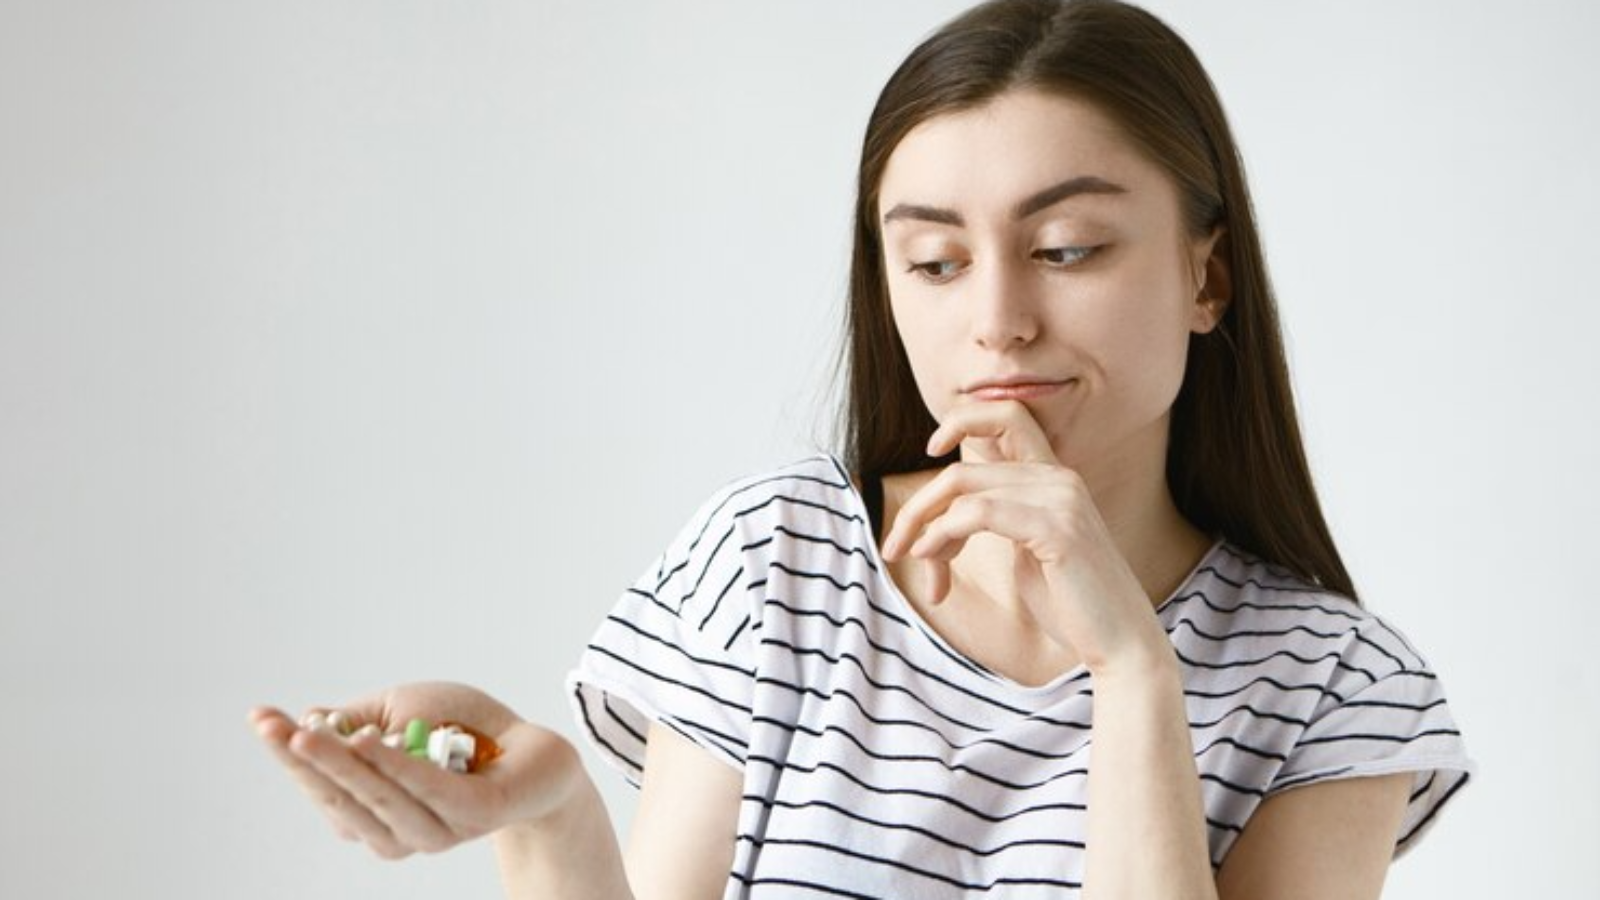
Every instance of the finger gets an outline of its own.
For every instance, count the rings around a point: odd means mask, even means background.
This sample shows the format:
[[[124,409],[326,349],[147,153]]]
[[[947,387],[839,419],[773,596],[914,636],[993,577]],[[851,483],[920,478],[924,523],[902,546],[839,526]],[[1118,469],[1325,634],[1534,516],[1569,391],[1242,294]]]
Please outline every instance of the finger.
[[[354,733],[362,723],[361,719],[341,708],[319,707],[312,707],[303,712],[297,722],[299,728],[316,732],[330,732],[346,737]]]
[[[383,745],[378,740],[358,740],[352,743],[355,750],[375,771],[398,785],[425,809],[429,810],[458,841],[478,836],[489,829],[486,823],[493,821],[499,799],[499,787],[494,784],[493,773],[467,778]]]
[[[1041,509],[1025,495],[1013,492],[992,491],[977,495],[969,495],[958,498],[936,519],[928,524],[920,538],[909,548],[908,553],[914,557],[939,559],[947,561],[957,556],[970,537],[981,532],[992,533],[1007,538],[1037,556],[1052,530],[1047,511]]]
[[[993,531],[986,526],[987,516],[986,510],[994,503],[997,492],[987,492],[980,495],[968,495],[956,498],[947,511],[931,522],[921,535],[906,552],[912,557],[925,559],[929,565],[933,587],[932,602],[936,606],[945,599],[951,586],[950,562],[962,552],[970,536],[980,531]]]
[[[436,852],[459,842],[458,838],[433,811],[425,807],[400,785],[375,769],[357,746],[368,751],[375,738],[364,738],[352,744],[332,735],[302,732],[290,741],[290,749],[313,766],[321,775],[340,787],[375,820],[383,826],[383,830],[363,837],[381,856],[404,855],[414,850]],[[378,746],[377,750],[398,753],[390,748]]]
[[[940,514],[927,523],[920,534],[906,551],[908,556],[948,562],[958,556],[970,535],[987,529],[985,523],[993,502],[991,491],[980,494],[970,494],[956,497]]]
[[[957,405],[946,412],[945,418],[930,437],[926,452],[933,457],[943,456],[964,440],[976,438],[989,442],[995,452],[984,456],[1006,461],[1059,463],[1047,436],[1026,405],[1016,400],[976,401]]]
[[[389,716],[386,702],[381,695],[361,698],[337,707],[313,706],[303,711],[296,723],[302,728],[321,730],[324,723],[331,730],[348,736],[363,726],[370,725],[382,732],[388,730]]]
[[[265,707],[252,710],[250,718],[262,740],[304,794],[308,796],[323,814],[337,835],[346,840],[366,840],[366,835],[388,830],[368,813],[346,792],[292,752],[289,743],[300,730],[282,711]]]
[[[317,762],[340,752],[349,754],[349,749],[344,748],[344,739],[325,733],[310,732],[299,728],[286,742],[282,752],[296,769],[296,778],[315,789],[314,797],[322,806],[323,812],[334,825],[335,830],[365,844],[381,857],[394,859],[404,857],[411,852],[386,824]]]
[[[1038,475],[1020,464],[1003,465],[957,462],[948,466],[910,497],[898,511],[881,550],[886,562],[898,558],[910,546],[921,537],[927,524],[942,514],[960,497],[1034,483]]]

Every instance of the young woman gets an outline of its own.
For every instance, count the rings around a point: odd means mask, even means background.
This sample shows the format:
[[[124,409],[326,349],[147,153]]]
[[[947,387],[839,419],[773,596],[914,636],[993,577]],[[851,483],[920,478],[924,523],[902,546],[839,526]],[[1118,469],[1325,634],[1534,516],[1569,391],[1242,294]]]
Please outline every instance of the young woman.
[[[414,717],[461,720],[495,737],[507,752],[479,774],[455,775],[380,744],[301,728],[276,709],[252,713],[262,737],[342,833],[392,858],[493,833],[509,894],[519,897],[942,897],[992,889],[1007,897],[1376,898],[1391,859],[1412,845],[1473,770],[1435,674],[1400,633],[1361,607],[1319,509],[1299,436],[1276,316],[1238,155],[1213,89],[1187,45],[1149,13],[1105,0],[1001,0],[972,9],[921,44],[890,79],[869,122],[861,161],[850,308],[844,449],[731,481],[707,500],[604,620],[567,684],[585,734],[643,793],[625,859],[599,796],[571,744],[464,685],[409,685],[346,707],[353,718],[390,727]]]

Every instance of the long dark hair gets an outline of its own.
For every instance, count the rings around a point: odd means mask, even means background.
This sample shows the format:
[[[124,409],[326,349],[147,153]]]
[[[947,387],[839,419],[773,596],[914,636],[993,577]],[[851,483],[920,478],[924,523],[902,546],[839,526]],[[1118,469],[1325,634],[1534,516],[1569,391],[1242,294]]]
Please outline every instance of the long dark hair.
[[[1287,369],[1278,316],[1238,151],[1214,87],[1189,45],[1148,11],[1113,0],[991,0],[958,16],[921,43],[894,72],[878,99],[867,126],[859,169],[849,296],[842,353],[848,389],[840,420],[843,463],[869,477],[939,467],[958,460],[958,451],[931,461],[922,449],[937,424],[922,401],[890,311],[877,212],[879,186],[891,153],[912,127],[934,116],[973,108],[1015,88],[1044,90],[1091,102],[1120,126],[1125,135],[1175,181],[1187,228],[1196,238],[1226,228],[1218,246],[1230,262],[1231,299],[1218,326],[1205,334],[1191,334],[1187,370],[1173,406],[1166,473],[1176,507],[1193,525],[1333,591],[1358,599],[1322,514],[1305,455]]]

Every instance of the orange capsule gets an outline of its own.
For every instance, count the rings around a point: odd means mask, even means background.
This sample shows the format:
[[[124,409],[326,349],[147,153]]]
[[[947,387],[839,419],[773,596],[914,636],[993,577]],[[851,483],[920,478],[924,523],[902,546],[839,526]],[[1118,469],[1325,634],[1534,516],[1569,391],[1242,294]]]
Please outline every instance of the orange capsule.
[[[503,754],[503,749],[489,736],[477,730],[458,722],[442,722],[439,727],[455,727],[474,738],[474,750],[472,758],[468,763],[467,770],[470,773],[476,772]]]

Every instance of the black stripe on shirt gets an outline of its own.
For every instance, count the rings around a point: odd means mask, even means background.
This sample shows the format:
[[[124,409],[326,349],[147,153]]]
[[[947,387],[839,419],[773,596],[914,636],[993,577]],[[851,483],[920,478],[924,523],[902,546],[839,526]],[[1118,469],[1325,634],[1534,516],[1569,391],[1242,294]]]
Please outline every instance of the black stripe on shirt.
[[[1315,611],[1357,622],[1367,621],[1366,617],[1348,611],[1328,607],[1317,604],[1264,604],[1242,600],[1230,607],[1220,607],[1211,602],[1204,592],[1197,589],[1189,593],[1174,598],[1175,602],[1179,600],[1187,601],[1198,595],[1204,604],[1215,612],[1226,615],[1231,615],[1241,609],[1253,609],[1270,612],[1285,611]],[[1231,581],[1208,567],[1204,571],[1210,571],[1216,574],[1219,579],[1235,587],[1240,587],[1242,583]],[[1246,579],[1246,582],[1255,584],[1259,587],[1266,587],[1251,579]],[[1315,592],[1321,594],[1326,592]]]
[[[757,754],[747,756],[747,765],[761,764],[769,766],[781,773],[787,772],[814,775],[824,770],[838,774],[866,792],[887,796],[909,796],[922,798],[952,807],[984,821],[996,824],[1034,813],[1065,810],[1083,812],[1087,805],[1067,802],[1039,804],[1023,807],[1002,815],[987,813],[944,793],[903,787],[892,788],[875,785],[865,781],[844,767],[826,760],[820,760],[810,766]]]
[[[669,649],[698,665],[708,666],[733,672],[749,678],[755,678],[755,670],[744,668],[735,664],[720,660],[697,657],[678,644],[657,635],[624,618],[611,614],[606,617],[605,621],[625,628],[644,638]],[[596,646],[591,644],[591,648]]]
[[[704,697],[719,705],[740,711],[748,716],[753,711],[747,706],[721,697],[713,692],[699,686],[683,682],[650,670],[604,647],[594,644],[589,644],[588,649],[606,656],[628,667],[656,680]]]
[[[797,618],[822,618],[841,631],[848,625],[854,625],[860,632],[864,641],[874,650],[886,656],[893,657],[908,669],[930,680],[973,699],[1012,714],[1025,715],[1028,711],[959,684],[913,662],[905,655],[894,648],[883,645],[874,640],[870,631],[861,620],[851,616],[836,619],[825,611],[799,608],[788,605],[777,597],[767,597],[762,606],[774,606]],[[792,644],[774,641],[778,644],[798,653],[806,651]]]
[[[819,739],[829,732],[839,734],[855,746],[865,755],[877,760],[892,762],[921,762],[934,764],[951,774],[962,773],[1005,789],[1017,791],[1026,791],[1044,787],[1061,778],[1069,776],[1086,776],[1089,770],[1085,768],[1071,769],[1058,772],[1039,782],[1026,784],[1009,781],[963,763],[951,763],[940,757],[926,754],[890,754],[877,751],[869,747],[847,728],[832,724],[816,729],[797,724],[786,723],[776,719],[757,715],[752,721],[794,733],[798,732]]]
[[[985,733],[993,730],[954,718],[935,707],[915,692],[901,685],[881,682],[872,677],[867,666],[853,654],[844,651],[834,657],[822,649],[801,647],[776,638],[762,637],[759,644],[781,648],[796,656],[817,656],[834,666],[845,660],[851,661],[860,672],[863,680],[879,691],[900,693],[910,698],[934,715],[949,723],[970,731]],[[1019,715],[1025,711],[1005,706],[991,699],[991,702]]]
[[[1454,729],[1431,729],[1408,735],[1397,735],[1366,733],[1358,733],[1342,734],[1301,740],[1296,746],[1300,747],[1356,740],[1363,740],[1402,744],[1410,743],[1430,736],[1459,736],[1459,731]]]
[[[1322,685],[1308,683],[1304,684],[1287,685],[1269,676],[1262,675],[1254,678],[1235,689],[1230,691],[1207,692],[1185,688],[1184,696],[1205,699],[1220,699],[1235,696],[1258,684],[1268,684],[1285,694],[1303,690],[1319,692],[1319,701],[1326,696],[1332,696],[1341,703],[1345,702],[1343,696]]]
[[[1345,766],[1330,770],[1321,770],[1297,776],[1293,776],[1276,782],[1270,786],[1270,790],[1274,793],[1308,783],[1322,780],[1335,779],[1353,770],[1354,766]]]
[[[1087,848],[1083,841],[1039,838],[1011,841],[985,849],[966,845],[929,829],[915,825],[871,818],[826,800],[808,800],[799,803],[767,798],[752,794],[742,796],[742,801],[758,804],[765,808],[780,808],[798,811],[813,808],[822,808],[852,820],[886,830],[907,831],[976,856],[987,857],[1011,848],[1023,846],[1044,846],[1068,848],[1081,850]]]
[[[1233,631],[1223,635],[1214,635],[1203,630],[1190,619],[1185,618],[1176,622],[1169,633],[1175,632],[1178,627],[1185,627],[1198,637],[1217,643],[1221,643],[1240,638],[1260,638],[1283,637],[1299,632],[1321,639],[1331,641],[1353,636],[1357,642],[1368,645],[1394,663],[1397,669],[1407,669],[1406,664],[1395,655],[1362,634],[1358,628],[1352,627],[1342,632],[1322,632],[1303,625],[1299,625],[1280,630],[1243,630]]]
[[[860,852],[847,847],[809,839],[789,838],[757,838],[741,834],[737,840],[758,847],[773,845],[804,846],[898,869],[970,891],[987,891],[1002,885],[1056,887],[1075,889],[1081,888],[1081,883],[1062,879],[1003,877],[987,882],[965,882],[956,878],[886,857]]]
[[[723,600],[733,586],[744,573],[742,564],[730,577],[720,592],[709,610],[698,625],[698,629],[703,632],[720,607]]]
[[[1181,661],[1191,667],[1217,671],[1252,667],[1264,664],[1278,657],[1287,657],[1306,665],[1313,665],[1330,659],[1334,660],[1335,667],[1365,675],[1374,683],[1379,680],[1377,676],[1367,669],[1344,662],[1336,652],[1330,652],[1318,657],[1310,658],[1303,657],[1287,649],[1275,651],[1263,657],[1226,663],[1207,663],[1189,658],[1175,648],[1176,654]]]
[[[1458,791],[1468,783],[1470,776],[1463,771],[1459,778],[1433,806],[1426,815],[1397,842],[1397,849],[1402,848],[1428,825],[1454,795]]]
[[[825,694],[813,688],[800,686],[767,676],[757,676],[756,684],[784,688],[800,695],[812,697],[826,703],[837,697],[847,698],[864,718],[878,726],[898,725],[918,729],[934,736],[952,750],[963,751],[982,745],[993,745],[1035,758],[1047,760],[1059,760],[1071,757],[1072,753],[1052,753],[1020,745],[998,738],[980,737],[967,744],[958,744],[938,729],[924,722],[912,720],[879,717],[870,712],[860,700],[847,689],[837,687]],[[968,726],[962,726],[982,734],[983,730]]]
[[[606,740],[603,734],[595,725],[591,717],[584,691],[580,689],[576,694],[581,716],[588,731],[598,745],[618,758],[623,760],[636,771],[642,773],[643,761],[634,758]]]

